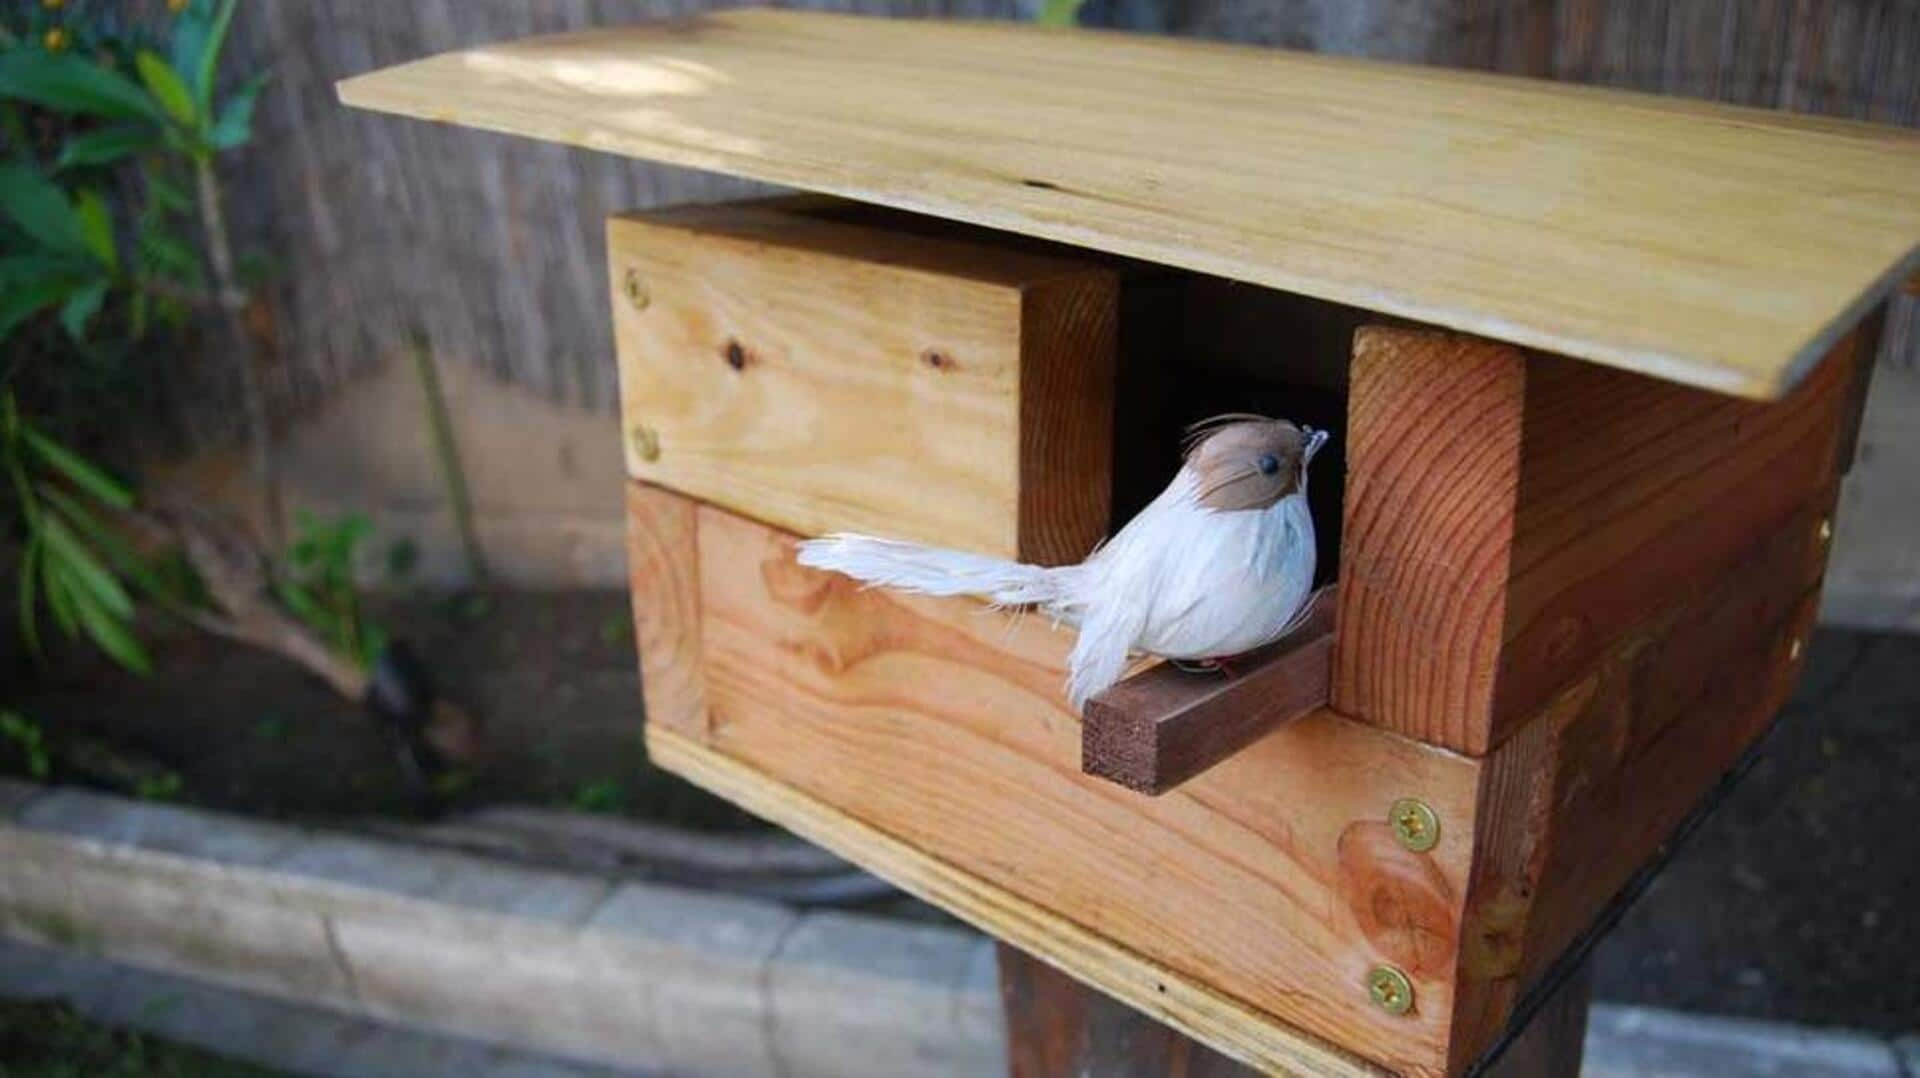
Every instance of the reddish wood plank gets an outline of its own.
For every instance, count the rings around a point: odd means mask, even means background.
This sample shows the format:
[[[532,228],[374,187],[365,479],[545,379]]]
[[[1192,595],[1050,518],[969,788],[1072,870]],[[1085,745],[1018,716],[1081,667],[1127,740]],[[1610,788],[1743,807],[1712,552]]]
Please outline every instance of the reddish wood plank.
[[[1803,640],[1811,628],[1826,548],[1820,529],[1834,502],[1830,486],[1763,541],[1750,547],[1731,571],[1680,596],[1678,605],[1629,638],[1484,761],[1474,867],[1463,939],[1452,1063],[1462,1067],[1497,1036],[1514,1004],[1577,937],[1774,718],[1798,674]]]
[[[1316,595],[1301,627],[1288,638],[1234,661],[1230,671],[1193,672],[1163,662],[1129,678],[1088,701],[1082,726],[1082,771],[1149,795],[1161,794],[1213,766],[1282,723],[1327,706],[1333,622],[1338,590],[1329,588]]]
[[[629,575],[646,721],[668,726],[704,741],[709,731],[704,669],[700,652],[701,604],[699,590],[696,502],[649,485],[628,483],[627,506]]]
[[[1270,1059],[1273,1031],[1303,1031],[1410,1074],[1437,1074],[1442,1063],[1478,776],[1473,762],[1323,711],[1289,722],[1161,798],[1147,798],[1079,772],[1080,722],[1062,694],[1071,633],[967,601],[897,595],[794,564],[791,536],[704,504],[699,509],[703,652],[716,753],[760,775],[786,805],[796,796],[830,806],[935,859],[963,883],[928,888],[947,908],[1003,934],[1055,917],[1120,946],[1158,974],[1143,998],[1242,1058]],[[1395,798],[1420,796],[1448,823],[1437,848],[1415,853],[1396,843],[1386,815]],[[1420,1004],[1412,1015],[1388,1015],[1367,999],[1364,975],[1384,961],[1412,977]],[[1102,958],[1099,983],[1117,993],[1140,979]],[[1085,957],[1079,944],[1048,952],[1026,938],[1020,944],[1063,964]],[[979,896],[1001,889],[1019,906],[1018,924]],[[853,848],[853,858],[901,878],[901,865]],[[1265,1026],[1217,1017],[1221,1008],[1264,1015]]]
[[[1368,327],[1356,336],[1341,608],[1334,652],[1333,706],[1338,710],[1471,755],[1486,754],[1679,591],[1719,575],[1756,536],[1768,534],[1843,469],[1850,418],[1857,409],[1858,368],[1870,357],[1874,319],[1842,340],[1793,395],[1768,405],[1741,401],[1553,356],[1528,356],[1506,346],[1432,331]]]
[[[1333,708],[1437,744],[1466,749],[1482,742],[1500,648],[1504,594],[1513,536],[1526,391],[1525,356],[1516,348],[1458,335],[1363,326],[1355,338],[1349,405],[1348,481],[1344,511],[1341,591],[1333,661]]]

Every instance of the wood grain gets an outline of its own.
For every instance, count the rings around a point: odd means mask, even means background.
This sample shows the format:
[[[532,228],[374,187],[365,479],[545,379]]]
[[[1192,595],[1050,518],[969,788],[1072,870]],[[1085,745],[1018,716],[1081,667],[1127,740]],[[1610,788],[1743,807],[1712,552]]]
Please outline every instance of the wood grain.
[[[1760,405],[1455,334],[1366,327],[1356,337],[1340,621],[1335,644],[1333,707],[1417,737],[1476,755],[1495,747],[1605,652],[1689,585],[1716,578],[1755,537],[1768,534],[1844,469],[1849,423],[1858,408],[1856,371],[1870,360],[1875,318],[1847,336],[1787,400]]]
[[[1069,1075],[1097,1075],[1103,1078],[1248,1078],[1254,1071],[1123,1004],[1116,1001],[1004,943],[997,948],[999,980],[1007,1029],[1008,1078],[1058,1078]]]
[[[1194,42],[981,23],[938,23],[754,10],[537,39],[447,54],[343,81],[339,96],[350,105],[583,146],[861,199],[1265,285],[1728,392],[1767,398],[1786,392],[1851,322],[1920,265],[1920,140],[1903,131],[1519,80]]]
[[[1284,722],[1324,708],[1328,700],[1336,588],[1318,592],[1301,626],[1288,638],[1233,661],[1231,670],[1194,672],[1163,662],[1131,676],[1087,702],[1082,725],[1081,771],[1155,797],[1213,766]]]
[[[626,491],[630,593],[635,619],[635,636],[647,722],[672,727],[686,735],[705,740],[709,725],[704,670],[700,650],[701,608],[695,502],[645,484],[629,483]]]
[[[1748,548],[1728,572],[1679,591],[1672,606],[1608,655],[1484,761],[1469,917],[1462,945],[1454,1064],[1462,1067],[1497,1036],[1515,1002],[1582,932],[1719,778],[1771,723],[1798,675],[1826,557],[1821,525],[1833,510],[1831,486],[1800,506],[1787,523]]]
[[[1297,1031],[1167,966],[943,858],[899,839],[774,774],[762,772],[666,728],[649,726],[645,735],[650,758],[660,766],[882,876],[915,896],[948,910],[984,932],[1038,956],[1150,1016],[1266,1073],[1331,1078],[1388,1078],[1389,1072],[1333,1045]]]
[[[698,510],[705,670],[714,752],[760,776],[761,797],[819,802],[871,825],[966,882],[941,885],[934,899],[953,912],[1078,974],[1133,1004],[1161,1017],[1244,1060],[1279,1066],[1264,1043],[1280,1027],[1354,1047],[1387,1067],[1415,1074],[1436,1074],[1445,1054],[1459,904],[1464,894],[1477,770],[1469,761],[1321,711],[1287,724],[1163,797],[1149,799],[1078,772],[1080,729],[1061,692],[1071,636],[1034,617],[1016,618],[967,601],[898,596],[794,565],[789,536],[704,505]],[[1385,815],[1394,798],[1419,795],[1449,822],[1441,844],[1429,853],[1408,852],[1393,840]],[[1065,920],[1163,974],[1120,973],[1083,953],[1083,941],[1009,927],[1002,900],[1029,916]],[[1367,1001],[1362,978],[1381,960],[1407,970],[1421,996],[1416,1014],[1393,1018]],[[842,843],[842,853],[911,888],[926,875],[860,843]],[[1170,976],[1258,1021],[1225,1021],[1193,994],[1172,992]],[[1006,897],[983,905],[981,887]]]
[[[1530,1022],[1482,1073],[1483,1078],[1579,1078],[1591,1001],[1593,973],[1592,960],[1587,960],[1554,991],[1553,995],[1533,1016]]]
[[[1116,277],[1106,268],[975,239],[907,233],[750,204],[686,209],[610,220],[608,240],[625,423],[651,432],[650,454],[628,444],[629,473],[807,535],[854,530],[1048,564],[1079,561],[1106,532],[1110,489]],[[626,296],[630,276],[648,297],[642,307]]]

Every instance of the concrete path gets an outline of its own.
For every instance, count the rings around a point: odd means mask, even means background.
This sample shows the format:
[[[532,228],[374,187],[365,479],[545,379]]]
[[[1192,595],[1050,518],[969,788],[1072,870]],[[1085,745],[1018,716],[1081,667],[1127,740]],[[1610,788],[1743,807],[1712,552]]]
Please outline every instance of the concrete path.
[[[992,944],[965,930],[837,913],[799,913],[772,902],[532,869],[390,842],[307,830],[202,811],[0,781],[0,937],[0,997],[64,999],[85,1015],[299,1073],[341,1075],[605,1076],[646,1073],[853,1078],[907,1073],[981,1078],[1002,1073],[1005,1048]],[[1920,1078],[1920,1040],[1599,1003],[1587,1033],[1589,1078]]]

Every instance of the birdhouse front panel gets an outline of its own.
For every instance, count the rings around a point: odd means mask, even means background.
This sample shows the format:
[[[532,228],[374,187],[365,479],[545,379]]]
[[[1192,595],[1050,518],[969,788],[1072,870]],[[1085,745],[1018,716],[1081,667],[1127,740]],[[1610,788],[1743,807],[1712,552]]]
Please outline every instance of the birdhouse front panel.
[[[628,496],[633,588],[651,757],[1019,945],[1056,960],[1148,1010],[1230,1044],[1238,1057],[1321,1073],[1369,1073],[1365,1056],[1405,1073],[1437,1072],[1451,1038],[1460,929],[1469,882],[1479,770],[1472,761],[1322,710],[1299,718],[1160,798],[1081,773],[1081,718],[1065,699],[1066,662],[1074,634],[1037,617],[992,610],[972,599],[901,596],[794,563],[795,535],[648,484],[635,484]],[[1394,795],[1417,792],[1444,824],[1437,844],[1420,851],[1403,845],[1387,812]],[[1375,1005],[1364,988],[1369,971],[1383,963],[1405,972],[1421,995],[1419,1012],[1398,1016]],[[1276,1016],[1316,1039],[1273,1035]]]
[[[633,596],[652,758],[1238,1059],[1280,1074],[1465,1074],[1529,1015],[1775,717],[1801,668],[1887,293],[1920,266],[1920,139],[1865,126],[1266,50],[1021,28],[748,12],[495,46],[421,61],[342,84],[349,103],[720,171],[837,196],[629,215],[608,224],[610,282],[622,380]],[[1247,655],[1181,646],[1190,610],[1255,625]],[[1286,526],[1240,547],[1204,525],[1211,512],[1271,514]],[[1094,652],[1122,658],[1078,702],[1066,689]],[[1116,550],[1148,550],[1152,574],[1107,574]]]

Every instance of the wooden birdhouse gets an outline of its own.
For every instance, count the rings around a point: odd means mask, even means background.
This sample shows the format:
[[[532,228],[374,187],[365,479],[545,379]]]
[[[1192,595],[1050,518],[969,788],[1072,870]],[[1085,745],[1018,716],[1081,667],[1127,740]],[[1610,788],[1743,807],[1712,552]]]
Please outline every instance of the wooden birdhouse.
[[[800,833],[1238,1060],[1276,1072],[1463,1074],[1579,956],[1611,907],[1768,726],[1798,674],[1887,294],[1915,270],[1920,230],[1920,139],[1875,127],[1473,74],[1100,33],[752,11],[518,42],[429,58],[343,82],[346,104],[769,181],[811,194],[620,216],[607,223],[608,269],[624,404],[633,589],[651,754],[663,766]],[[1289,415],[1334,433],[1314,486],[1324,591],[1309,628],[1229,676],[1148,665],[1077,713],[1062,692],[1071,631],[966,599],[911,598],[796,565],[797,538],[856,530],[1052,564],[1078,561],[1172,476],[1183,424],[1228,410]]]

